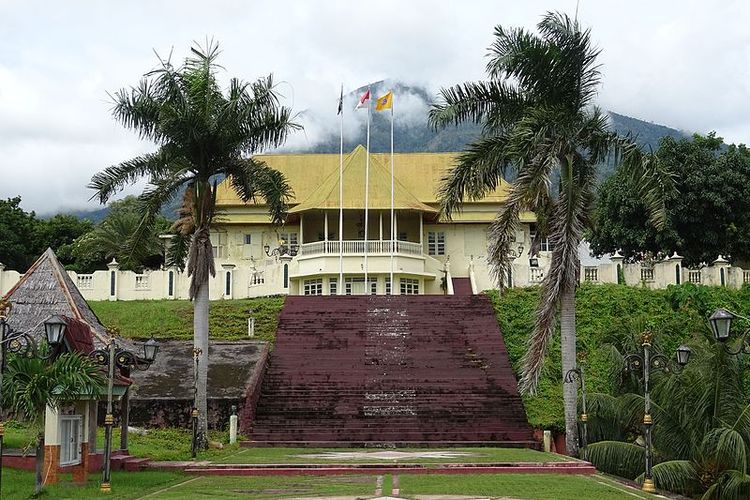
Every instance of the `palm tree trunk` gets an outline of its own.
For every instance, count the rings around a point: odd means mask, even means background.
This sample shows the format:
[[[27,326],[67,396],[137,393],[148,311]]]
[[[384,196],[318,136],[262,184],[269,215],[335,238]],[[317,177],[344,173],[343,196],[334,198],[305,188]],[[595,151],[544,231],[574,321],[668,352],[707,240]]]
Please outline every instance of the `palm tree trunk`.
[[[41,431],[37,436],[36,448],[35,473],[35,486],[34,495],[37,496],[41,494],[43,483],[44,450],[44,435]]]
[[[563,378],[568,371],[576,367],[576,337],[575,314],[575,286],[564,289],[561,295],[561,317],[560,321],[561,331],[561,344],[562,372]],[[577,383],[563,383],[563,391],[567,454],[571,456],[578,456],[577,399]]]
[[[197,445],[198,449],[207,449],[207,387],[209,336],[209,287],[208,274],[198,286],[194,300],[194,345],[197,355],[197,365],[195,385],[195,405],[198,410],[198,432]]]

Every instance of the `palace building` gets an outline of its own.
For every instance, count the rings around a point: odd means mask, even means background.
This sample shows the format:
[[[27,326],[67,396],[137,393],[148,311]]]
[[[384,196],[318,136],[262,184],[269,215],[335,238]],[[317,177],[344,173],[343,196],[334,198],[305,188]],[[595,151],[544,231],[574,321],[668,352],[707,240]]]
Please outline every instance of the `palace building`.
[[[212,239],[218,269],[226,273],[223,283],[229,296],[240,275],[246,274],[251,296],[288,293],[292,295],[433,294],[453,293],[454,284],[475,292],[494,287],[487,263],[488,227],[507,197],[509,184],[503,181],[495,191],[481,200],[466,202],[450,221],[439,215],[438,190],[441,180],[453,165],[457,153],[400,153],[394,155],[393,222],[395,241],[391,237],[391,154],[369,154],[369,191],[365,193],[367,150],[361,145],[344,156],[341,170],[339,154],[277,154],[256,157],[285,175],[294,192],[286,222],[282,227],[272,225],[264,201],[243,203],[226,180],[218,186],[217,205],[220,214]],[[535,229],[535,214],[528,212],[521,215],[521,227],[516,237],[513,272],[508,278],[516,287],[542,280],[549,249],[543,242],[538,258],[530,261],[528,253]],[[341,192],[343,196],[343,225],[341,219]]]

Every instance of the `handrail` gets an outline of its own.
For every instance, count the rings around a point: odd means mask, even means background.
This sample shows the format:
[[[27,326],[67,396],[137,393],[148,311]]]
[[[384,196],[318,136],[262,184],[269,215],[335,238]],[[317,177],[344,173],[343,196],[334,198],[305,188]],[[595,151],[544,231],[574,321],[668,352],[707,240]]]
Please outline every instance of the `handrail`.
[[[343,241],[333,240],[331,241],[319,241],[300,245],[299,252],[299,256],[324,255],[338,255],[340,251],[345,255],[363,255],[365,252],[365,242],[362,240],[345,240]],[[420,256],[423,252],[421,244],[413,242],[403,241],[381,240],[372,240],[367,242],[367,253],[371,255],[389,255],[393,248],[395,254],[415,255]]]

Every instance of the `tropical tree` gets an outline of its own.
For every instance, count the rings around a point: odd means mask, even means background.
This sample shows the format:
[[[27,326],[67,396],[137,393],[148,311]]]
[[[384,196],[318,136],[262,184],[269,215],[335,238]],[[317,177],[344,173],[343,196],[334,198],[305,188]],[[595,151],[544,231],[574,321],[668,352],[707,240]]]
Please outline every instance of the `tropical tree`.
[[[206,447],[207,407],[209,276],[216,275],[209,232],[216,215],[215,199],[218,180],[225,176],[231,178],[230,185],[243,201],[265,199],[273,222],[280,223],[284,220],[291,189],[283,175],[252,156],[265,149],[280,146],[291,131],[300,127],[292,121],[290,108],[280,105],[279,94],[271,76],[249,83],[232,78],[225,93],[217,80],[219,48],[212,40],[205,48],[193,47],[181,67],[174,67],[170,59],[159,59],[160,68],[146,74],[138,86],[121,90],[114,95],[113,116],[125,127],[136,131],[141,138],[155,142],[157,150],[107,168],[93,177],[89,184],[102,204],[125,186],[146,176],[150,184],[140,196],[142,220],[131,241],[134,246],[148,234],[162,206],[180,196],[190,208],[189,224],[183,219],[177,230],[191,232],[187,269],[191,278],[189,294],[194,301],[194,347],[198,357],[196,405],[199,411],[199,443]]]
[[[718,345],[705,335],[692,341],[693,356],[687,368],[681,373],[655,373],[653,378],[651,411],[654,423],[653,439],[656,462],[652,470],[655,484],[659,488],[691,496],[700,493],[705,500],[744,499],[750,497],[750,476],[747,471],[750,451],[750,394],[746,385],[750,372],[747,360],[727,355],[723,345]],[[620,395],[591,394],[588,408],[594,443],[587,447],[584,456],[600,470],[642,482],[645,469],[645,449],[641,438],[644,401],[641,381],[630,375],[618,376]],[[624,367],[623,358],[617,354],[620,349],[615,348],[615,366]]]
[[[608,116],[593,104],[600,80],[600,71],[596,61],[599,51],[592,46],[589,30],[581,30],[579,24],[564,14],[547,13],[538,25],[539,35],[520,28],[496,27],[487,65],[488,81],[464,83],[442,90],[440,98],[430,111],[430,121],[435,129],[472,121],[483,126],[482,136],[466,148],[442,183],[440,194],[442,212],[447,216],[461,209],[462,201],[480,199],[495,189],[503,177],[510,175],[514,180],[506,202],[491,225],[488,258],[498,285],[502,287],[511,265],[509,257],[522,211],[531,210],[536,213],[539,229],[538,238],[548,237],[552,248],[550,269],[544,279],[533,331],[529,338],[520,385],[523,392],[533,393],[536,389],[549,342],[556,329],[558,314],[560,323],[563,374],[576,366],[575,294],[579,271],[578,245],[585,230],[593,225],[592,212],[598,168],[612,154],[646,201],[653,221],[661,224],[664,215],[663,196],[672,179],[650,155],[646,155],[628,138],[619,136],[608,129]],[[568,453],[577,453],[576,389],[574,384],[563,384]],[[538,240],[531,248],[538,248]]]
[[[35,496],[40,493],[43,485],[42,472],[44,460],[44,431],[43,418],[46,407],[60,408],[82,398],[98,396],[104,386],[104,379],[100,371],[92,361],[77,354],[63,354],[50,363],[37,357],[13,356],[8,360],[2,382],[3,406],[19,415],[38,429],[36,441],[36,475]]]
[[[668,216],[665,227],[659,230],[645,223],[647,219],[645,207],[638,193],[623,183],[621,173],[617,172],[599,187],[595,217],[598,224],[587,238],[596,254],[610,253],[619,250],[626,259],[635,261],[657,255],[670,256],[675,251],[684,257],[683,265],[696,266],[712,262],[719,255],[730,256],[735,263],[750,262],[750,219],[746,215],[750,210],[750,150],[743,145],[724,144],[721,138],[710,132],[706,137],[695,133],[692,139],[663,138],[657,153],[660,162],[674,173],[677,191],[671,194],[666,201]]]
[[[98,225],[75,241],[72,252],[80,269],[84,272],[91,272],[96,268],[100,269],[113,258],[119,262],[121,269],[138,271],[145,267],[156,268],[162,263],[163,247],[159,235],[170,231],[171,222],[159,214],[155,219],[148,234],[139,234],[137,242],[132,241],[143,218],[139,200],[134,196],[129,196],[109,204],[109,213]]]

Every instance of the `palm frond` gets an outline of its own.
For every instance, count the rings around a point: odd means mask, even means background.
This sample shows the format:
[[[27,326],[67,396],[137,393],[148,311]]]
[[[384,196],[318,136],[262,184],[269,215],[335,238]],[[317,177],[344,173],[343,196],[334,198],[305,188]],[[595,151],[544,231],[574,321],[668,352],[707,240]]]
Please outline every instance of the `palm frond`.
[[[449,219],[454,211],[458,211],[465,200],[478,201],[497,188],[502,180],[502,176],[509,162],[506,149],[507,142],[503,136],[498,136],[479,140],[469,145],[466,150],[459,155],[454,166],[442,179],[439,188],[438,197],[441,203],[441,213]]]
[[[600,471],[630,479],[634,479],[645,470],[645,449],[635,444],[616,441],[602,441],[587,446],[583,452],[582,458],[589,461]]]
[[[288,208],[288,201],[293,195],[292,189],[284,175],[280,172],[270,167],[264,162],[254,158],[239,160],[227,168],[226,172],[231,178],[231,185],[239,197],[246,202],[250,200],[255,202],[258,198],[262,198],[268,206],[271,217],[273,223],[279,225],[285,220]]]
[[[104,204],[115,194],[128,185],[143,177],[159,178],[171,172],[174,167],[174,162],[179,160],[172,157],[166,149],[162,148],[158,152],[141,155],[116,165],[111,166],[93,176],[87,187],[97,192],[92,196],[98,198],[100,203]]]
[[[750,476],[737,471],[731,470],[723,473],[718,479],[702,496],[702,500],[744,500],[750,497]]]
[[[658,488],[691,496],[696,492],[700,490],[700,483],[697,471],[693,462],[688,460],[674,460],[657,464],[653,466],[652,471],[653,479]],[[643,483],[643,475],[637,479],[639,483]]]
[[[452,125],[458,125],[464,122],[482,123],[488,128],[497,129],[511,124],[520,117],[526,103],[519,90],[504,82],[494,80],[487,82],[468,82],[448,88],[441,89],[439,101],[429,111],[428,120],[430,125],[436,130]]]

